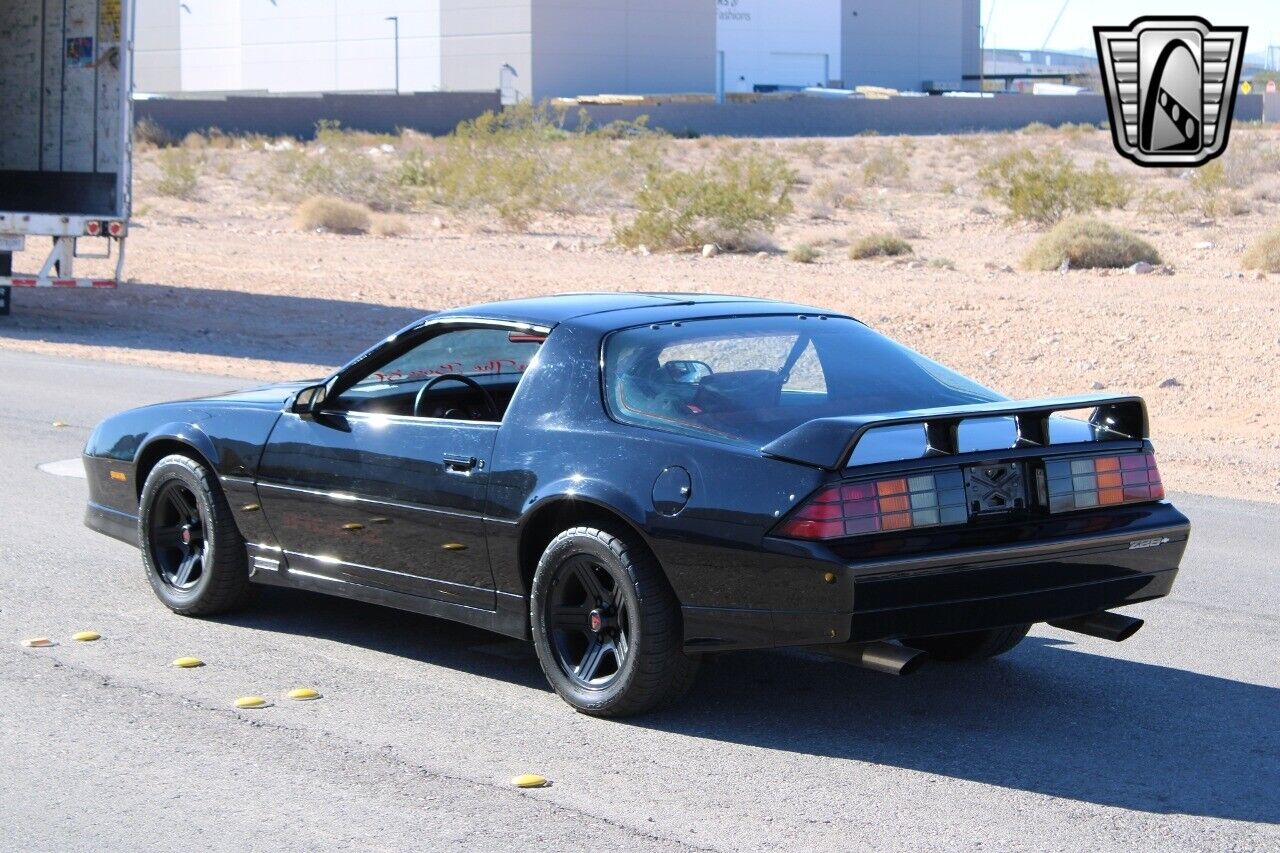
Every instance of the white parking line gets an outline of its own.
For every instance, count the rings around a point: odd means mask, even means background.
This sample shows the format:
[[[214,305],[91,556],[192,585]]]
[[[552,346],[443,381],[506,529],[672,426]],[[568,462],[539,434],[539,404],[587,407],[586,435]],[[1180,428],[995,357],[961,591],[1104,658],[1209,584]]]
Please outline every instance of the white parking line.
[[[39,464],[37,468],[42,471],[57,476],[85,479],[86,475],[81,458],[73,458]]]

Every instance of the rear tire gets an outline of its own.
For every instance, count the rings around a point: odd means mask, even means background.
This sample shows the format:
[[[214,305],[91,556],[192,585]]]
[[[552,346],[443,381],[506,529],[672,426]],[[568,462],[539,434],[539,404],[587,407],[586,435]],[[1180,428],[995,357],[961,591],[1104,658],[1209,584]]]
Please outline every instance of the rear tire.
[[[251,593],[247,563],[246,548],[216,477],[203,465],[187,456],[174,454],[161,459],[149,473],[141,494],[138,537],[148,580],[157,597],[174,612],[188,616],[207,616],[234,610],[245,602]]]
[[[903,644],[926,652],[931,658],[941,661],[959,661],[991,658],[1011,651],[1027,634],[1032,625],[1024,624],[995,629],[939,636],[902,639]]]
[[[578,527],[563,531],[548,544],[535,572],[530,599],[530,618],[537,656],[551,687],[576,710],[594,716],[622,718],[676,702],[688,692],[696,676],[698,660],[684,655],[680,606],[656,560],[641,543],[596,528]]]

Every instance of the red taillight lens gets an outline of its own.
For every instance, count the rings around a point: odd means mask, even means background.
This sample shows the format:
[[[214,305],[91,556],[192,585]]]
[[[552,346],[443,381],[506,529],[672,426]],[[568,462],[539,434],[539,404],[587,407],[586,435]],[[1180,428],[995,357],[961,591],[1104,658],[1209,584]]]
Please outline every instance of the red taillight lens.
[[[109,222],[108,229],[108,233],[114,237],[120,237],[124,232],[124,223],[119,221]]]
[[[97,221],[88,221],[85,225],[85,231],[88,236],[98,236],[101,232],[101,223]]]
[[[777,535],[802,539],[830,539],[881,532],[963,523],[967,520],[963,479],[959,470],[827,487],[816,492],[776,529]]]
[[[1164,491],[1154,455],[1140,453],[1045,462],[1045,470],[1050,511],[1055,513],[1089,508],[1164,499]]]

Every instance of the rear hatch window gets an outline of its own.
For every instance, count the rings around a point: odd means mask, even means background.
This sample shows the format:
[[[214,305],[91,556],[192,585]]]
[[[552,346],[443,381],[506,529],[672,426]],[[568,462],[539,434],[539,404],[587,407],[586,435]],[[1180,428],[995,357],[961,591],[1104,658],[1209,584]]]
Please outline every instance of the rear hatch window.
[[[614,332],[606,338],[604,349],[605,394],[612,416],[626,423],[760,446],[815,418],[876,413],[994,401],[1003,397],[850,319],[795,315],[707,319],[645,326]]]

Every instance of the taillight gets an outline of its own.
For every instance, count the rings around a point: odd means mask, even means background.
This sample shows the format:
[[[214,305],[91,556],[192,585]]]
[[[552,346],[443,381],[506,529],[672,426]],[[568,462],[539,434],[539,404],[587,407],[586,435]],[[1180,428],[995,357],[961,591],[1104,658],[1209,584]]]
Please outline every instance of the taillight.
[[[124,231],[124,223],[119,221],[113,221],[108,224],[108,231],[111,236],[118,237],[122,235]]]
[[[98,236],[101,232],[101,223],[97,221],[88,221],[85,225],[86,234],[90,236]]]
[[[888,531],[896,531],[963,523],[968,520],[962,474],[958,470],[827,487],[820,490],[810,497],[776,529],[777,535],[803,539],[830,539]]]
[[[1051,513],[1163,499],[1164,491],[1154,455],[1138,453],[1115,456],[1102,456],[1083,459],[1048,461],[1045,465],[1049,506]]]

